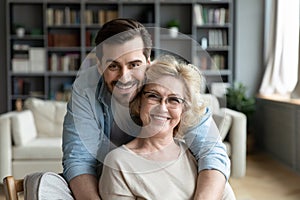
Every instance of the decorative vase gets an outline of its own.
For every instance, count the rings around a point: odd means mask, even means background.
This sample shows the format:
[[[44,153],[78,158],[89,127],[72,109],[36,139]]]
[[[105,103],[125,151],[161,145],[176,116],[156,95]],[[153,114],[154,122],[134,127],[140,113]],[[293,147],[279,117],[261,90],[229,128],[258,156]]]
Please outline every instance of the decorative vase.
[[[16,33],[18,37],[24,37],[25,33],[25,29],[22,27],[16,29]]]
[[[170,37],[175,38],[178,36],[179,29],[177,28],[179,27],[170,27],[169,30]]]

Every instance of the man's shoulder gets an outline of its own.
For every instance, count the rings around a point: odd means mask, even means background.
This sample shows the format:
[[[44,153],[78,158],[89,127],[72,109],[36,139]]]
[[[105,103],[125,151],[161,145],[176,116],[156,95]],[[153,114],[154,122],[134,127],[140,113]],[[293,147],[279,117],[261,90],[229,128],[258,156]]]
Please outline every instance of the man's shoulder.
[[[101,76],[99,73],[96,65],[90,67],[89,68],[83,69],[79,71],[75,80],[74,83],[76,86],[77,87],[84,89],[87,88],[92,88],[97,87],[97,85]]]

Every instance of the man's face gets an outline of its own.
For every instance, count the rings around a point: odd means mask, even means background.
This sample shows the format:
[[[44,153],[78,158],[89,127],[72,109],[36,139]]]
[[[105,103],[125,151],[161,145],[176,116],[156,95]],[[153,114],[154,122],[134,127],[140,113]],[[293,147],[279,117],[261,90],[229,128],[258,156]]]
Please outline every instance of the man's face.
[[[104,80],[107,85],[110,92],[111,92],[118,102],[124,105],[128,105],[128,102],[136,95],[138,88],[142,85],[144,77],[146,66],[150,61],[146,59],[143,53],[143,41],[139,36],[122,44],[104,44],[102,48],[103,48],[103,54],[99,71],[103,72]]]

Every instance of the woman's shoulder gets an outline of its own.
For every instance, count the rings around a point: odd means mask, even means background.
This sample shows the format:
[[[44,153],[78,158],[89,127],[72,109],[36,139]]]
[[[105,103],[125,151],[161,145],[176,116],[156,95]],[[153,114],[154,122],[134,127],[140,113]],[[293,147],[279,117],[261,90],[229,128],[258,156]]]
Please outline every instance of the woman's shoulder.
[[[119,160],[123,158],[123,154],[124,155],[128,154],[128,150],[122,145],[122,146],[116,148],[109,152],[106,156],[104,162],[111,162],[115,160]]]
[[[108,153],[105,158],[104,163],[106,165],[115,167],[120,168],[125,167],[123,166],[127,164],[125,163],[129,163],[130,160],[132,160],[136,159],[136,155],[134,155],[125,145],[119,146],[121,147],[116,148]]]

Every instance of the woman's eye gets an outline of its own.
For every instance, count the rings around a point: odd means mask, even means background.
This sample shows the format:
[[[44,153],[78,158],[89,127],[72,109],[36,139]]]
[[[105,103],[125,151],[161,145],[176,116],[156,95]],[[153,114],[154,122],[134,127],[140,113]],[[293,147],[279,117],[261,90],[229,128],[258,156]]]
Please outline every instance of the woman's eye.
[[[149,98],[157,100],[161,98],[157,95],[155,94],[149,94],[148,97]]]
[[[171,104],[180,104],[182,102],[179,98],[175,97],[169,97],[168,102]]]

